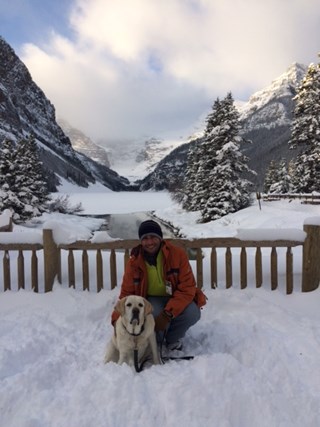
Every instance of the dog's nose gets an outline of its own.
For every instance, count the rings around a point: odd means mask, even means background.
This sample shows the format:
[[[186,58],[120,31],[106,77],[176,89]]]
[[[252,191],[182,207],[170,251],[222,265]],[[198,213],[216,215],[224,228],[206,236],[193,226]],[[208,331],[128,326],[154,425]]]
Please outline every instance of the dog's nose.
[[[134,323],[139,325],[139,316],[140,312],[138,308],[136,308],[136,307],[132,309],[132,315],[130,323],[132,324]]]
[[[139,319],[139,309],[137,308],[133,308],[132,313],[133,320],[134,319]]]

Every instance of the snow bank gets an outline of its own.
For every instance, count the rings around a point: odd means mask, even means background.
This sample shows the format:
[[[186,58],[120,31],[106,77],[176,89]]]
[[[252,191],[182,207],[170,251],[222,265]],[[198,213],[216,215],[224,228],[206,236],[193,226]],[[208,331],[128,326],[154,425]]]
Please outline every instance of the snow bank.
[[[241,240],[249,240],[260,241],[264,240],[268,241],[281,240],[297,241],[304,242],[306,236],[306,232],[298,229],[262,229],[239,229],[235,237]]]

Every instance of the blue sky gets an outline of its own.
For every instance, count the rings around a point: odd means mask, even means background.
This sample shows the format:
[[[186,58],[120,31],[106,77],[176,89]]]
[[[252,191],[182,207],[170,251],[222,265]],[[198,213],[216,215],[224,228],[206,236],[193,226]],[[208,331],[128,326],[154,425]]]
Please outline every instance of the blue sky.
[[[27,66],[33,78],[56,107],[57,116],[64,118],[96,140],[107,139],[137,138],[142,140],[150,136],[185,136],[199,119],[208,113],[214,100],[231,90],[236,100],[247,101],[250,95],[268,85],[294,62],[309,63],[318,61],[320,33],[320,10],[318,0],[271,0],[265,1],[247,0],[0,0],[0,34],[13,48]]]
[[[69,27],[68,23],[69,19],[68,15],[73,3],[71,0],[0,0],[0,23],[1,33],[9,44],[14,48],[18,50],[25,43],[46,43],[52,31],[55,31],[68,37],[72,36],[72,32]]]

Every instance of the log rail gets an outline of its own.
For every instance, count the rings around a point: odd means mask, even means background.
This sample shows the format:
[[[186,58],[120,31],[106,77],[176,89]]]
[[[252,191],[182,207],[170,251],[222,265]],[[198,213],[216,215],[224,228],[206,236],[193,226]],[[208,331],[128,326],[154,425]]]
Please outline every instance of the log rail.
[[[279,254],[285,252],[285,285],[287,294],[293,293],[293,248],[302,247],[302,255],[300,259],[302,276],[301,285],[301,291],[312,291],[318,287],[320,278],[320,225],[305,225],[306,238],[304,242],[293,240],[277,240],[273,241],[265,240],[241,240],[237,238],[225,237],[192,239],[168,239],[173,243],[184,248],[188,253],[195,271],[197,285],[200,289],[205,286],[213,288],[224,286],[228,288],[235,286],[245,289],[250,284],[259,288],[263,285],[271,286],[272,291],[277,289],[279,284]],[[118,286],[119,275],[128,259],[131,249],[138,244],[139,240],[119,240],[100,243],[95,243],[88,241],[79,241],[69,244],[55,244],[52,230],[43,230],[43,244],[37,243],[2,243],[0,235],[0,284],[2,280],[2,291],[30,288],[37,292],[50,291],[56,279],[61,283],[65,283],[65,277],[69,287],[77,287],[80,281],[83,289],[98,292],[102,289],[113,289]],[[204,262],[209,264],[210,279],[204,277]],[[248,278],[248,271],[254,271],[254,280]],[[269,270],[266,275],[266,255],[268,258]],[[28,277],[26,277],[26,261],[30,262],[28,269]],[[43,264],[44,272],[39,271],[39,265]],[[263,284],[264,276],[268,276],[267,282]],[[234,274],[236,268],[239,268],[239,274]],[[120,258],[122,263],[121,268],[118,264]],[[95,283],[90,283],[95,275]],[[43,278],[40,283],[41,272]],[[221,280],[221,271],[224,276]],[[240,278],[235,282],[235,277]]]

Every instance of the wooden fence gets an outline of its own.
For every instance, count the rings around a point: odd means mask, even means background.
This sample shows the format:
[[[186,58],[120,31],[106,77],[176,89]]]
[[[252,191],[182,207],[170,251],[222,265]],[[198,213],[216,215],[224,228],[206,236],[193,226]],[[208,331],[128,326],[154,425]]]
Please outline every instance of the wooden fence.
[[[263,193],[261,196],[261,193],[256,193],[256,195],[257,199],[261,198],[265,201],[275,201],[283,199],[294,200],[296,199],[301,200],[302,205],[303,204],[320,204],[320,194],[316,194],[290,193],[282,193],[284,194],[276,193]]]
[[[270,286],[273,291],[278,287],[279,272],[278,268],[280,251],[285,252],[285,286],[287,295],[293,292],[293,248],[300,247],[302,254],[296,262],[301,264],[302,277],[300,286],[302,291],[313,291],[318,287],[320,276],[320,225],[304,225],[306,236],[305,241],[285,240],[268,241],[241,240],[236,238],[205,238],[192,240],[184,239],[175,239],[171,240],[174,244],[184,247],[191,257],[198,287],[202,288],[204,284],[204,262],[209,263],[210,277],[205,279],[205,284],[213,288],[222,283],[227,288],[235,286],[245,289],[249,284],[260,288],[262,284]],[[70,287],[77,287],[80,282],[82,290],[93,290],[98,292],[102,289],[114,289],[119,283],[119,272],[123,270],[131,248],[138,244],[139,240],[119,240],[101,243],[93,243],[89,241],[80,241],[69,244],[55,244],[52,230],[43,230],[42,243],[5,243],[0,234],[0,251],[3,282],[2,290],[15,289],[12,285],[14,272],[16,272],[15,280],[18,289],[29,288],[37,292],[46,292],[51,291],[56,278],[61,283],[67,282]],[[269,268],[268,283],[263,280],[263,271]],[[235,283],[233,271],[237,268],[240,270],[236,276],[239,283]],[[254,271],[254,278],[248,279],[248,271]],[[266,265],[266,255],[261,252],[268,250],[268,260]],[[222,279],[218,280],[218,272],[221,278],[221,270],[223,275]],[[95,283],[89,282],[95,275]],[[43,272],[38,266],[43,264]],[[239,254],[234,255],[235,249]],[[42,257],[40,264],[38,257]],[[25,276],[29,278],[28,283]],[[39,286],[40,281],[43,286]]]

